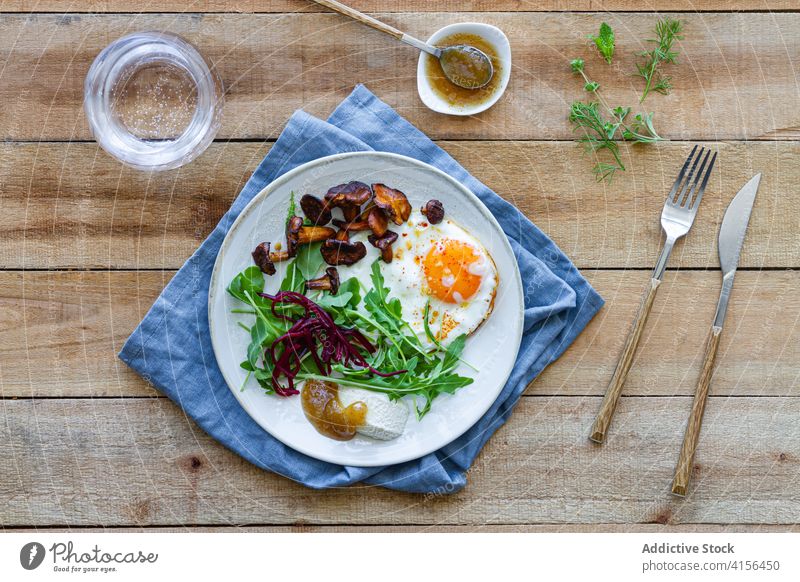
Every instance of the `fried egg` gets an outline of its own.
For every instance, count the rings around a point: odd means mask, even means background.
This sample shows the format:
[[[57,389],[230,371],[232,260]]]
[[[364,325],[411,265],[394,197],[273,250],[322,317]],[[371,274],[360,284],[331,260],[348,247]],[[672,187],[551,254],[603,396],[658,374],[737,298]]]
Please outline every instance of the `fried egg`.
[[[430,331],[437,341],[446,346],[460,335],[473,333],[492,312],[499,281],[496,267],[489,253],[481,243],[456,223],[446,218],[439,224],[433,225],[416,209],[407,222],[393,229],[399,236],[393,247],[393,260],[389,263],[380,263],[386,287],[390,290],[390,297],[400,299],[403,317],[426,347],[434,347],[425,331],[425,313],[428,303],[428,323]],[[367,243],[370,252],[366,258],[343,273],[341,277],[357,276],[365,289],[372,288],[369,276],[369,268],[378,255],[376,250]]]

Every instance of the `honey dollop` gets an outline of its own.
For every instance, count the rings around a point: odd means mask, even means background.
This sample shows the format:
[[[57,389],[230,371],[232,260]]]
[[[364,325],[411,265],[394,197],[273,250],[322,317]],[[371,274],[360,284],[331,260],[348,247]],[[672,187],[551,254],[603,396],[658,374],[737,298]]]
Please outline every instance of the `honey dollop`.
[[[344,408],[339,400],[338,385],[332,382],[313,380],[307,380],[301,392],[302,407],[306,417],[319,433],[332,439],[343,441],[352,439],[356,434],[356,429],[364,424],[367,412],[367,405],[360,401],[355,402]]]

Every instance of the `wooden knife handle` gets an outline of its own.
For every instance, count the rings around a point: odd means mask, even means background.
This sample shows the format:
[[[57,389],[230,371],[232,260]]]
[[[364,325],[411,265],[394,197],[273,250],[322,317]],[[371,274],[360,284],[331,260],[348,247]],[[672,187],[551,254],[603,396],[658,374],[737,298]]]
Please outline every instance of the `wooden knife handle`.
[[[652,278],[645,290],[643,298],[612,377],[607,389],[598,414],[591,428],[590,439],[598,443],[603,442],[610,423],[616,408],[619,397],[631,366],[643,331],[658,289],[661,283],[660,279]]]
[[[324,6],[351,18],[375,29],[390,35],[401,41],[405,33],[389,25],[369,16],[354,9],[335,0],[312,0],[318,4]]]
[[[691,411],[678,461],[672,486],[672,494],[685,497],[692,471],[694,458],[701,428],[702,420],[710,384],[713,373],[715,359],[720,339],[722,328],[717,326],[712,326],[711,333],[706,344],[704,359],[693,402]]]

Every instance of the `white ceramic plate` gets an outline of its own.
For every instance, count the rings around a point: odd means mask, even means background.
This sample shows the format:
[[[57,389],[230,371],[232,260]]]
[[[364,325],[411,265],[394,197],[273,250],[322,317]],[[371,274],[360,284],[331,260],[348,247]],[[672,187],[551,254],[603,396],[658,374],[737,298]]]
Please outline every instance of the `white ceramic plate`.
[[[451,177],[427,164],[400,155],[374,152],[360,152],[334,155],[307,163],[281,176],[257,195],[238,217],[224,240],[213,271],[209,294],[209,318],[212,343],[219,366],[230,389],[249,415],[268,432],[289,446],[312,457],[337,464],[360,466],[378,466],[398,463],[421,457],[446,445],[464,433],[485,413],[498,396],[511,371],[519,349],[523,320],[523,296],[519,270],[508,240],[494,218],[475,195]],[[348,442],[335,441],[318,434],[304,416],[299,395],[288,398],[265,394],[253,379],[241,390],[247,373],[238,366],[245,357],[249,336],[236,322],[241,321],[249,325],[253,316],[232,314],[230,309],[243,306],[226,292],[226,287],[234,276],[252,264],[251,251],[261,241],[281,242],[291,190],[299,197],[308,192],[322,196],[330,187],[354,180],[370,183],[382,182],[405,193],[415,208],[432,198],[441,199],[447,216],[458,223],[480,240],[496,261],[500,282],[492,316],[469,338],[462,357],[480,371],[476,373],[463,365],[459,373],[474,377],[475,382],[451,395],[442,395],[435,400],[431,411],[420,421],[411,413],[403,436],[391,441],[377,441],[360,435]],[[266,278],[266,291],[275,292],[282,278],[285,265],[279,265],[277,274]]]

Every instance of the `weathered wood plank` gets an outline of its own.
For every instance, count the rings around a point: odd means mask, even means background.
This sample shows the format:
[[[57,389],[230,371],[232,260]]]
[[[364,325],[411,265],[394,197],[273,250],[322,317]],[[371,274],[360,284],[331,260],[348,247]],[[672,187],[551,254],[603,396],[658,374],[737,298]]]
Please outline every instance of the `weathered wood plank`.
[[[402,526],[319,526],[309,525],[287,526],[241,526],[235,525],[223,526],[135,527],[118,527],[113,529],[88,527],[17,528],[5,530],[16,533],[75,533],[102,533],[112,531],[116,533],[185,533],[189,532],[206,533],[349,533],[681,533],[749,533],[800,532],[800,525],[787,525],[729,524],[724,525],[704,524],[685,524],[675,525],[654,523],[652,524],[536,524],[514,525],[486,525],[478,524],[470,526],[426,525]]]
[[[624,13],[482,13],[480,19],[503,28],[511,40],[514,57],[514,73],[507,95],[492,109],[474,120],[458,121],[425,109],[416,93],[416,52],[384,38],[381,34],[334,14],[224,15],[137,15],[135,21],[124,15],[0,15],[0,62],[4,63],[0,80],[0,138],[19,140],[62,139],[89,139],[88,127],[82,113],[84,77],[93,59],[108,42],[134,29],[170,30],[188,38],[214,63],[228,89],[221,138],[274,138],[291,112],[301,106],[316,114],[326,113],[358,83],[364,82],[401,113],[436,138],[571,139],[572,133],[566,119],[570,100],[587,98],[581,84],[570,75],[569,59],[585,55],[590,74],[601,82],[609,103],[635,105],[642,85],[631,76],[643,40],[650,37],[655,18],[652,14]],[[800,126],[800,111],[783,105],[798,98],[799,90],[791,59],[800,49],[800,13],[747,14],[689,13],[681,16],[686,22],[686,40],[682,42],[680,64],[670,69],[675,88],[672,95],[649,97],[646,106],[656,112],[656,124],[663,136],[675,139],[774,139],[797,138]],[[423,38],[443,25],[476,18],[469,13],[436,13],[428,14],[383,14],[387,21]],[[618,57],[613,68],[604,65],[586,38],[605,19],[618,28]]]
[[[350,0],[349,4],[364,12],[438,12],[459,11],[464,12],[501,11],[587,11],[601,9],[605,11],[654,10],[663,11],[768,11],[797,9],[796,5],[790,0],[658,0],[645,3],[635,0],[604,0],[601,4],[594,0],[439,0],[435,3],[425,0]],[[177,0],[156,1],[112,0],[93,0],[77,3],[72,0],[6,0],[3,5],[4,12],[54,12],[77,13],[129,12],[134,13],[192,12],[217,13],[232,12],[255,13],[297,12],[316,12],[326,10],[305,0],[198,0],[188,4]]]
[[[156,393],[115,357],[117,352],[173,273],[169,272],[60,272],[0,272],[0,395],[7,398],[54,397],[151,396]],[[738,276],[719,356],[719,366],[711,389],[712,395],[743,396],[796,396],[800,355],[800,331],[798,327],[800,274],[790,271],[741,272]],[[623,393],[640,396],[693,395],[699,369],[703,343],[713,316],[720,279],[718,272],[669,272],[658,296],[636,360]],[[644,271],[588,271],[586,275],[608,303],[560,360],[547,369],[528,389],[528,395],[580,396],[603,395],[648,276]]]
[[[5,525],[212,525],[251,524],[447,525],[551,523],[796,524],[800,516],[797,481],[800,476],[800,435],[796,420],[800,411],[799,398],[710,398],[693,489],[687,498],[679,499],[667,493],[690,402],[688,398],[629,398],[617,415],[617,429],[606,445],[598,449],[585,438],[599,398],[524,398],[507,426],[494,436],[468,475],[468,488],[455,495],[409,495],[362,487],[317,492],[255,468],[208,438],[171,403],[163,399],[3,401],[4,417],[0,435],[5,445],[0,461],[1,524]]]
[[[105,396],[153,396],[157,393],[116,357],[124,342],[145,314],[174,272],[111,273],[89,272],[78,273],[58,272],[5,273],[0,274],[0,395],[4,397],[61,397],[82,395]]]
[[[218,222],[268,148],[267,144],[249,143],[214,144],[199,160],[175,171],[150,174],[126,169],[92,144],[0,144],[0,239],[0,268],[178,268]],[[692,145],[685,143],[669,143],[626,150],[628,171],[619,175],[611,185],[597,185],[590,172],[591,163],[572,142],[459,142],[440,142],[468,170],[522,210],[582,268],[652,268],[662,241],[659,218],[665,196]],[[743,267],[800,267],[800,249],[796,235],[800,221],[800,198],[791,194],[800,182],[800,142],[738,143],[712,144],[721,154],[694,228],[672,255],[670,267],[718,267],[716,236],[724,210],[735,193],[756,171],[765,173],[740,262]]]

